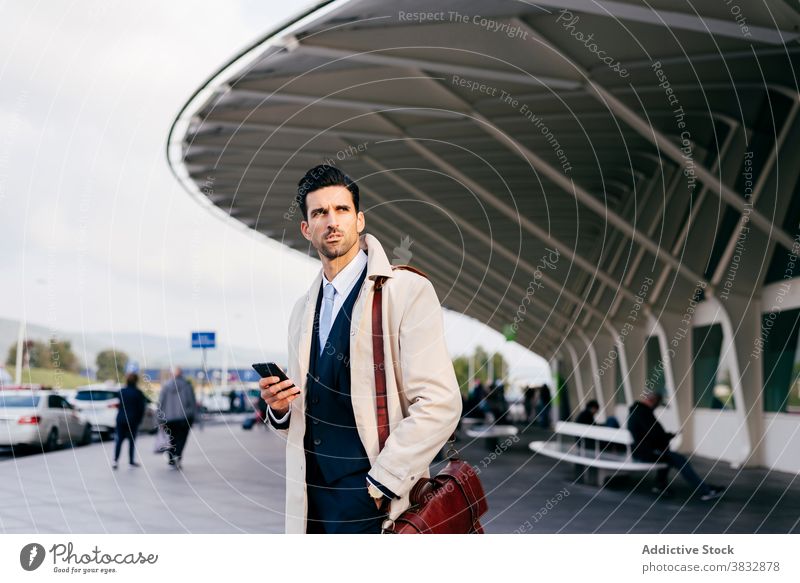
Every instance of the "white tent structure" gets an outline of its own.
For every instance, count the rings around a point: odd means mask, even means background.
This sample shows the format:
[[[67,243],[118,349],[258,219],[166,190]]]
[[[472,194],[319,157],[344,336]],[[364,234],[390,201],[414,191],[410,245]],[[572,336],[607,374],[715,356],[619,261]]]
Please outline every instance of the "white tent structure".
[[[800,472],[800,409],[798,349],[800,216],[800,129],[797,75],[800,16],[794,4],[780,1],[688,3],[676,0],[597,0],[388,2],[377,0],[324,2],[275,31],[234,59],[198,89],[175,120],[168,141],[169,165],[186,188],[213,212],[306,253],[311,251],[299,232],[300,213],[293,200],[298,179],[313,165],[331,160],[358,181],[369,231],[430,276],[444,305],[499,329],[513,327],[520,343],[549,358],[565,381],[572,409],[595,397],[605,414],[620,415],[645,387],[664,392],[669,401],[661,416],[667,428],[681,429],[681,448],[732,463]]]

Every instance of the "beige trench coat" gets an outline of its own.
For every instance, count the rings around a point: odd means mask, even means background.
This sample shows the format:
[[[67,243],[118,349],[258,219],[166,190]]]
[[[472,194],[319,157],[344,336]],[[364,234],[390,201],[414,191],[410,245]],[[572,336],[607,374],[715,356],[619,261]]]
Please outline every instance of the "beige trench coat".
[[[462,402],[452,363],[445,343],[442,311],[432,284],[426,278],[407,270],[393,270],[381,245],[373,235],[361,236],[361,246],[368,254],[367,273],[352,312],[350,348],[351,396],[358,433],[372,465],[369,475],[398,495],[390,504],[389,517],[393,520],[409,507],[409,492],[419,479],[430,476],[428,467],[457,426],[462,410]],[[306,381],[309,364],[314,312],[322,276],[321,269],[307,293],[298,300],[290,317],[288,339],[288,376],[300,385],[301,395],[290,404],[289,429],[272,429],[286,438],[286,510],[285,527],[287,533],[305,533],[307,513],[304,442]],[[387,276],[382,295],[385,361],[390,430],[389,438],[379,455],[371,331],[371,309],[375,276]]]

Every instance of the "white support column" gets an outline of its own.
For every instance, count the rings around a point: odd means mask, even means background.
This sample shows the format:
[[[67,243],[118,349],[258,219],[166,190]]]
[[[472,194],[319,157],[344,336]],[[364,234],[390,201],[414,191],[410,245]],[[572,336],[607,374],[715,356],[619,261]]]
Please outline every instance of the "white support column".
[[[687,305],[680,308],[685,312],[681,314],[664,311],[658,315],[658,322],[664,332],[667,342],[667,352],[674,374],[674,401],[673,406],[676,410],[678,422],[676,430],[680,431],[681,441],[680,445],[677,449],[692,454],[696,443],[694,435],[694,393],[693,370],[694,360],[692,352],[692,329],[691,314],[687,316],[688,300]],[[639,328],[645,337],[641,340],[643,347],[640,360],[642,374],[641,381],[644,389],[645,353],[645,344],[653,326]]]
[[[631,405],[634,401],[629,368],[625,349],[625,345],[619,332],[607,321],[605,326],[613,340],[622,379],[626,405]],[[616,392],[616,380],[614,380],[614,395]],[[612,375],[615,373],[612,369]],[[617,405],[615,400],[614,405]]]
[[[737,431],[741,436],[741,448],[732,454],[731,467],[757,466],[763,463],[758,448],[763,432],[763,401],[762,390],[763,384],[762,361],[752,356],[756,341],[761,335],[761,303],[750,298],[741,298],[735,294],[731,294],[724,304],[714,297],[707,298],[704,308],[715,312],[715,320],[722,326],[723,338],[720,360],[729,367],[737,424]],[[731,435],[724,438],[735,439],[738,435]]]
[[[585,333],[580,329],[577,334],[583,341],[586,347],[589,357],[589,363],[591,367],[591,373],[596,400],[598,401],[600,411],[607,412],[607,403],[602,388],[602,383],[599,371],[599,364],[596,350],[594,345]]]
[[[681,418],[676,391],[675,378],[672,365],[672,360],[670,356],[668,339],[664,328],[659,321],[649,312],[647,315],[650,336],[655,336],[657,340],[659,348],[659,352],[665,379],[665,386],[667,394],[666,402],[669,406],[667,409],[667,413],[670,419],[670,423],[665,425],[669,428],[679,429],[681,426]],[[679,449],[682,444],[683,437],[682,433],[678,433],[671,443],[675,449]]]
[[[568,340],[564,340],[563,343],[569,354],[573,365],[573,375],[575,379],[575,385],[578,397],[578,401],[573,409],[578,410],[584,406],[587,399],[585,393],[583,381],[580,369],[578,357],[573,345]]]

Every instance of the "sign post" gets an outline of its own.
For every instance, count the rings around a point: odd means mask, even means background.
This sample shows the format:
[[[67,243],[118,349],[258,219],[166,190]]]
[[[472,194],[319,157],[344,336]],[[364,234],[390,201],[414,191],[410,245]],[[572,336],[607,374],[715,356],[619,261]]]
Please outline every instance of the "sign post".
[[[196,332],[191,332],[191,338],[192,348],[198,348],[202,349],[202,369],[204,374],[204,378],[208,379],[208,373],[206,363],[206,349],[216,347],[216,333],[213,331],[200,331]]]

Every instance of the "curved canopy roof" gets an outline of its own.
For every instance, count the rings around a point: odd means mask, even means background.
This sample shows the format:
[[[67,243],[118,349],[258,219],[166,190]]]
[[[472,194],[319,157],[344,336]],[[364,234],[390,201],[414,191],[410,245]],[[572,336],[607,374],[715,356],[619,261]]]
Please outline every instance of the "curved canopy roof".
[[[410,250],[413,264],[429,274],[445,307],[473,316],[499,330],[518,319],[517,341],[544,355],[554,354],[567,333],[619,330],[633,305],[657,314],[664,309],[680,313],[699,286],[718,294],[735,259],[738,269],[734,291],[747,296],[758,291],[767,276],[775,249],[791,249],[796,226],[786,222],[799,213],[794,193],[800,160],[795,137],[799,14],[784,2],[690,3],[674,0],[633,1],[547,0],[533,4],[514,1],[406,1],[352,0],[324,3],[277,30],[238,57],[200,88],[180,113],[169,135],[168,154],[173,171],[190,191],[216,211],[289,246],[316,255],[299,233],[299,211],[292,205],[298,179],[313,165],[332,160],[359,182],[368,230],[380,238],[389,253],[396,247]]]

